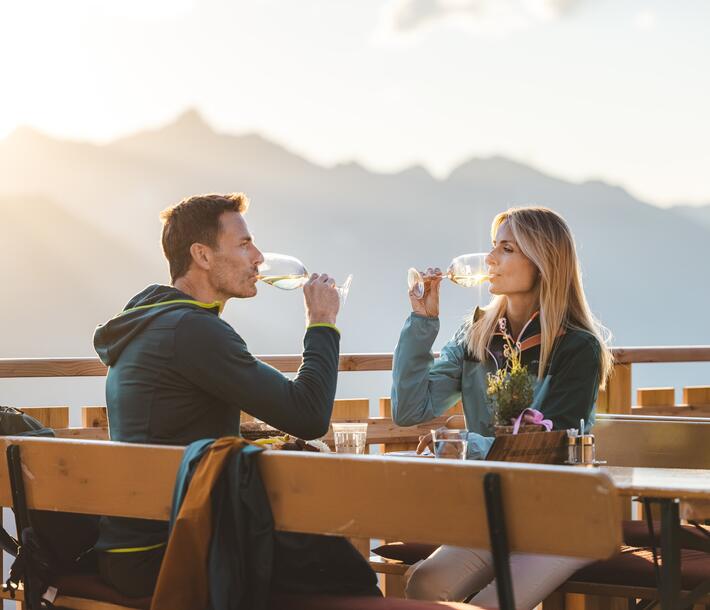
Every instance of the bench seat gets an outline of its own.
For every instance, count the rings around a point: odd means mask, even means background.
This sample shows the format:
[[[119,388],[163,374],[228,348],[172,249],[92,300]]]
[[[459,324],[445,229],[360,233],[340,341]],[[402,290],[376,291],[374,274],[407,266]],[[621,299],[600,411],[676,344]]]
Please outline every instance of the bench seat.
[[[646,599],[658,599],[658,594],[652,549],[624,546],[619,554],[609,559],[595,562],[577,572],[564,584],[559,588],[560,592]],[[691,591],[710,577],[710,554],[704,551],[685,548],[681,550],[681,587],[684,592]],[[389,559],[372,554],[370,558],[370,565],[376,572],[390,575],[403,576],[411,564],[426,557],[437,547],[430,545],[431,549],[424,549],[425,545],[417,545],[418,557],[410,550],[407,555],[407,547],[416,545],[388,545],[396,549],[400,546],[399,552],[401,557],[406,560]],[[706,595],[699,603],[710,604],[710,595]]]
[[[273,594],[269,601],[268,610],[446,610],[476,610],[478,607],[467,604],[450,602],[436,602],[387,598],[320,595],[285,594]],[[130,599],[122,595],[101,581],[98,576],[88,575],[70,574],[57,579],[55,583],[62,593],[55,599],[55,605],[70,610],[150,610],[151,597]],[[21,602],[24,598],[21,588],[17,593],[17,600]]]
[[[439,546],[430,544],[416,543],[393,542],[377,547],[371,551],[376,556],[410,565],[428,557]],[[628,547],[641,547],[660,546],[660,522],[654,520],[654,534],[653,541],[645,521],[623,521],[622,530],[624,545]],[[710,526],[681,525],[681,548],[710,553]],[[379,572],[384,570],[378,568],[384,564],[375,560],[375,570]]]

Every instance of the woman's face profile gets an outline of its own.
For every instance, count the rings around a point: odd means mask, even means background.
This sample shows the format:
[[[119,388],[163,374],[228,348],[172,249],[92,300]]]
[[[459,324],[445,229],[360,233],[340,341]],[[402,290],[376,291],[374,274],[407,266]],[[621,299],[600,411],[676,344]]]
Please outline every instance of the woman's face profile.
[[[522,253],[512,234],[506,220],[498,227],[492,249],[486,259],[490,275],[490,284],[489,293],[496,295],[519,295],[533,292],[538,276],[538,270],[531,260]]]

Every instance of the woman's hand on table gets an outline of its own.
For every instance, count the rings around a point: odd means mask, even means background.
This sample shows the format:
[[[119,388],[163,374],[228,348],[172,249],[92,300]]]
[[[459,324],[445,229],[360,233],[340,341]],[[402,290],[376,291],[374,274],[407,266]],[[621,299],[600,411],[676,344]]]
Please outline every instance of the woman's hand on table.
[[[418,298],[409,291],[409,296],[413,312],[426,317],[436,318],[439,314],[439,293],[441,281],[443,277],[440,269],[429,267],[422,275],[424,283],[424,293],[422,297]]]
[[[416,449],[416,454],[421,454],[428,448],[434,454],[434,449],[432,437],[431,433],[428,433],[419,437],[419,443]]]

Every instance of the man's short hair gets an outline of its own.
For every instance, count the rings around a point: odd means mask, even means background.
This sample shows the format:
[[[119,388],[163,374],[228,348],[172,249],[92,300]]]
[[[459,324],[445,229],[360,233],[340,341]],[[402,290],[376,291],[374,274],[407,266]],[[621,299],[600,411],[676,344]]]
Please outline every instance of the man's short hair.
[[[245,213],[250,203],[248,197],[242,193],[231,193],[229,194],[211,194],[192,196],[184,199],[177,204],[162,211],[160,217],[163,224],[161,241],[164,254],[168,261],[172,282],[186,274],[192,262],[190,250],[192,244],[199,243],[215,248],[220,228],[220,217],[226,212]]]

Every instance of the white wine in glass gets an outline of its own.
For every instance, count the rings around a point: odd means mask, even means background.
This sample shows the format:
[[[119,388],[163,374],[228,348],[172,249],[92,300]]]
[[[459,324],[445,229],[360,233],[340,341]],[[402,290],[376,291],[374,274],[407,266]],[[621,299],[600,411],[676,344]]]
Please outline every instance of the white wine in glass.
[[[472,253],[458,256],[451,261],[444,276],[453,282],[461,286],[469,288],[477,286],[490,279],[486,262],[487,253]],[[408,269],[408,286],[411,294],[416,298],[422,298],[425,290],[423,277],[421,272],[414,268]]]
[[[298,259],[288,255],[267,252],[263,253],[264,261],[258,268],[260,280],[279,289],[292,290],[302,287],[308,280],[310,275],[302,262]],[[336,288],[340,297],[341,303],[344,303],[347,297],[352,279],[352,275],[348,275],[344,283]]]

